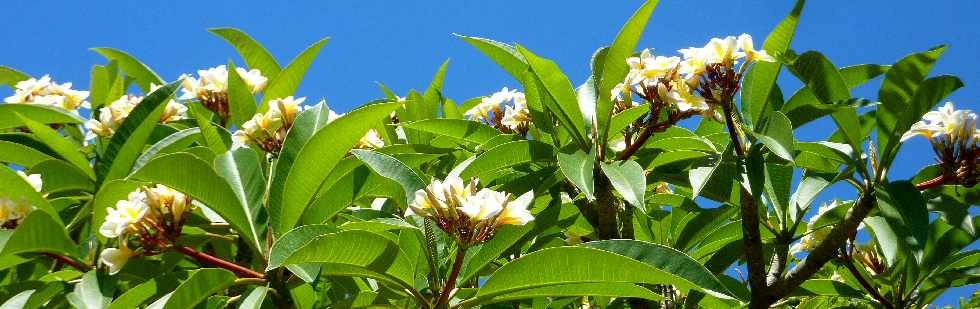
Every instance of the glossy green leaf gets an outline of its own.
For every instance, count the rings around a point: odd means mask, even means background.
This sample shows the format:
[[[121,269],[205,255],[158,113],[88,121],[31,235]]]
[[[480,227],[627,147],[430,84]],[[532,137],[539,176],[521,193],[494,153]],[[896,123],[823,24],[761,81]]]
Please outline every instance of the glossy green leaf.
[[[132,56],[122,51],[116,49],[105,47],[100,48],[92,48],[92,50],[106,58],[108,60],[117,62],[121,70],[129,77],[133,78],[137,84],[144,93],[149,93],[151,84],[161,85],[165,84],[162,78],[153,71],[147,66]]]
[[[0,162],[14,164],[29,168],[39,163],[49,160],[55,159],[55,158],[35,149],[22,144],[0,140]]]
[[[539,57],[518,44],[517,49],[527,60],[536,80],[534,81],[525,78],[521,81],[525,86],[530,83],[539,83],[547,92],[553,100],[544,100],[546,106],[557,118],[564,128],[578,144],[580,149],[586,150],[590,144],[587,138],[586,121],[579,107],[577,97],[571,83],[567,77],[553,61]]]
[[[77,167],[89,177],[94,179],[94,174],[87,158],[83,153],[79,151],[78,145],[70,141],[53,129],[48,126],[21,116],[21,120],[36,138],[56,152],[59,156]]]
[[[623,197],[627,202],[645,212],[646,210],[645,203],[646,177],[643,169],[637,162],[630,160],[620,161],[610,163],[602,163],[601,168],[603,172],[608,178],[614,187]]]
[[[775,108],[768,106],[770,95],[775,86],[782,64],[778,62],[755,62],[747,73],[748,78],[744,81],[742,91],[742,104],[744,109],[747,105],[749,121],[753,124],[759,123],[765,113]],[[779,22],[766,38],[761,47],[770,55],[780,55],[788,50],[792,41],[805,1],[798,0],[789,14]]]
[[[40,210],[48,213],[57,223],[61,224],[61,220],[56,211],[44,197],[29,183],[21,176],[17,174],[14,170],[5,167],[0,169],[0,198],[6,198],[16,202],[24,201]],[[42,190],[44,186],[42,183]]]
[[[258,154],[250,148],[240,148],[218,155],[215,159],[213,165],[219,176],[225,180],[237,197],[245,218],[250,223],[250,227],[257,235],[260,230],[259,213],[263,207],[262,203],[265,195],[266,181],[266,176],[263,170],[263,165]]]
[[[0,104],[0,129],[7,129],[24,127],[25,123],[16,115],[20,114],[22,116],[42,124],[79,124],[85,121],[80,116],[73,114],[62,108],[41,105],[29,104]]]
[[[238,73],[234,64],[230,60],[227,68],[228,72],[227,83],[228,90],[227,90],[229,114],[231,123],[239,127],[254,116],[257,109],[256,102],[251,90],[242,78]]]
[[[427,119],[405,123],[401,123],[398,125],[406,128],[434,134],[436,135],[443,136],[462,141],[480,144],[486,143],[491,139],[501,135],[501,132],[493,128],[482,123],[467,120],[455,119]]]
[[[810,51],[798,57],[790,68],[791,72],[803,81],[822,104],[831,104],[852,98],[850,91],[840,73],[833,64],[824,56],[818,52]],[[854,107],[842,108],[831,114],[838,127],[842,131],[847,142],[855,149],[860,149],[864,138],[860,131],[860,123]]]
[[[177,308],[192,308],[206,299],[211,295],[219,292],[231,286],[235,282],[236,276],[230,271],[224,269],[210,268],[206,268],[195,271],[171,293],[168,296],[162,308],[166,309]]]
[[[110,303],[107,309],[120,309],[137,308],[145,302],[155,297],[160,297],[167,294],[177,288],[180,283],[173,274],[154,277],[133,287],[128,289]]]
[[[569,181],[585,195],[587,199],[591,201],[595,199],[594,194],[594,182],[593,171],[595,159],[594,155],[577,149],[575,152],[569,154],[565,153],[558,153],[557,158],[559,166],[562,172]]]
[[[480,176],[495,171],[510,167],[533,162],[554,160],[556,151],[551,145],[542,142],[530,140],[516,141],[503,144],[490,149],[480,155],[462,172],[460,176],[465,179],[475,176]]]
[[[14,254],[29,253],[40,253],[42,252],[59,254],[67,256],[78,256],[78,247],[70,238],[64,226],[56,219],[44,211],[33,211],[19,225],[7,241],[0,252],[0,257],[3,257]]]
[[[328,39],[324,38],[311,45],[295,58],[278,74],[269,80],[267,86],[264,91],[258,112],[265,112],[268,108],[268,102],[273,99],[284,98],[293,94],[299,86],[302,79],[308,69],[316,57],[321,48],[326,44]]]
[[[479,50],[500,66],[508,73],[517,80],[520,81],[524,72],[527,70],[528,66],[527,62],[524,58],[513,46],[503,43],[484,38],[467,36],[457,34],[453,34],[457,37],[465,41]]]
[[[784,112],[796,128],[834,112],[841,108],[845,108],[854,105],[848,103],[864,103],[861,101],[851,102],[847,101],[843,101],[836,104],[829,105],[821,103],[808,87],[801,87],[798,91],[791,96],[781,108],[781,111]],[[873,64],[863,64],[840,68],[839,71],[847,87],[852,90],[883,74],[888,70],[889,66],[884,66]]]
[[[295,228],[281,235],[272,246],[270,250],[268,262],[271,265],[282,265],[285,260],[294,252],[315,238],[324,235],[337,232],[336,228],[332,226],[315,224],[313,225],[306,225]],[[301,267],[305,275],[316,276],[320,266],[314,267]]]
[[[284,184],[282,206],[278,213],[274,212],[270,214],[275,230],[284,231],[288,230],[294,226],[303,212],[314,199],[314,195],[337,163],[348,151],[379,119],[386,117],[400,105],[400,103],[383,103],[365,106],[357,109],[331,122],[315,133],[297,154]]]
[[[4,66],[0,66],[0,83],[7,85],[13,89],[19,81],[27,80],[31,78],[28,74],[21,72],[9,67]]]
[[[381,176],[397,182],[401,185],[405,193],[406,199],[410,204],[414,200],[415,192],[425,187],[424,180],[404,163],[389,155],[369,150],[351,150],[352,154]]]
[[[176,152],[184,149],[199,141],[202,137],[200,128],[195,127],[182,130],[169,135],[161,139],[145,150],[133,164],[133,171],[138,170],[149,161],[159,155]]]
[[[771,111],[759,126],[757,137],[761,140],[772,153],[783,159],[791,162],[794,160],[795,144],[793,133],[793,126],[789,119],[783,113],[776,111]]]
[[[82,277],[81,281],[75,284],[74,291],[66,296],[67,300],[76,308],[83,309],[99,309],[106,308],[110,303],[111,299],[111,295],[106,295],[105,291],[99,281],[99,277],[98,272],[93,270],[88,272]]]
[[[286,231],[278,229],[280,214],[282,210],[282,194],[287,177],[291,169],[292,164],[302,148],[314,133],[328,123],[330,110],[325,103],[320,102],[297,115],[291,128],[288,132],[273,168],[271,183],[269,187],[268,207],[270,214],[270,226],[274,227],[273,232],[278,235]]]
[[[212,28],[207,30],[220,37],[233,46],[244,61],[251,68],[260,70],[261,74],[271,80],[278,75],[281,69],[280,66],[275,59],[263,46],[241,30],[233,28]]]

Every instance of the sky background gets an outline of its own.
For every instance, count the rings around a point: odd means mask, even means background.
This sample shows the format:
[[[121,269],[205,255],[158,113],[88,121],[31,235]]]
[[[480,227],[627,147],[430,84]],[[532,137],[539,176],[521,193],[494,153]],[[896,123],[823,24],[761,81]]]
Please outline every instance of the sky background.
[[[520,43],[539,55],[555,60],[575,84],[580,84],[589,72],[589,58],[599,46],[607,45],[642,1],[445,1],[418,3],[387,1],[292,1],[257,3],[238,1],[70,1],[7,0],[0,14],[4,24],[0,29],[0,63],[35,76],[50,74],[57,82],[73,82],[77,88],[87,89],[91,66],[106,61],[88,47],[115,47],[136,56],[166,80],[201,69],[226,63],[229,58],[243,64],[231,47],[205,29],[215,27],[235,27],[243,30],[267,47],[283,67],[308,45],[323,37],[330,37],[295,95],[308,97],[307,103],[325,98],[332,109],[345,111],[382,96],[375,83],[382,82],[403,96],[410,89],[424,89],[439,65],[450,58],[443,94],[459,102],[472,97],[491,94],[503,87],[519,87],[518,83],[478,51],[450,34],[455,33]],[[819,50],[838,66],[868,63],[891,64],[905,55],[941,44],[951,45],[931,74],[950,74],[960,77],[967,86],[948,98],[961,108],[978,109],[980,73],[976,66],[980,41],[979,1],[948,0],[914,1],[845,1],[810,1],[805,8],[791,48],[797,51]],[[655,53],[675,55],[677,49],[702,45],[712,37],[750,33],[758,44],[792,8],[793,0],[715,1],[662,0],[651,18],[639,47],[655,48]],[[889,177],[896,180],[911,177],[919,168],[934,162],[925,139],[915,139],[904,146]],[[797,130],[799,140],[811,141],[824,138],[835,129],[830,121],[817,121]],[[958,298],[974,291],[976,287],[965,287],[943,296],[937,304],[955,305]],[[880,78],[855,91],[853,96],[875,99]],[[800,85],[785,70],[779,80],[787,96]],[[834,188],[820,197],[854,199],[853,190]],[[3,88],[0,95],[7,96],[10,90]]]

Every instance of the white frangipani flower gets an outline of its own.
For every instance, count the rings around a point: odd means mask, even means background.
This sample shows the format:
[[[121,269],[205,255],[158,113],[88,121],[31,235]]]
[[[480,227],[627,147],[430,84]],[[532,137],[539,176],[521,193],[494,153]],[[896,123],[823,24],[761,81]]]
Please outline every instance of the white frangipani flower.
[[[383,140],[375,129],[371,129],[363,135],[353,147],[355,149],[371,149],[380,148],[386,146]],[[328,114],[328,118],[327,122],[329,123],[341,117],[346,114],[337,114],[331,109]]]
[[[709,42],[703,49],[705,53],[706,63],[709,64],[719,63],[726,64],[734,64],[736,60],[743,58],[746,54],[739,50],[737,39],[733,36],[729,36],[723,39],[717,38],[712,38]]]
[[[102,251],[100,255],[100,263],[101,263],[109,268],[109,274],[114,275],[118,273],[128,261],[131,258],[137,253],[125,247],[121,247],[119,248],[107,248]]]
[[[45,75],[40,79],[32,78],[18,82],[15,86],[14,94],[4,99],[4,103],[17,104],[31,104],[51,106],[64,109],[77,115],[79,108],[89,108],[90,104],[87,100],[90,92],[71,89],[72,84],[71,82],[60,84],[53,82],[49,75]]]
[[[18,201],[12,200],[4,196],[0,196],[0,228],[12,228],[21,223],[34,208],[34,207],[29,204],[26,199],[21,199]]]
[[[498,215],[503,210],[503,206],[507,201],[507,196],[505,193],[483,188],[474,195],[464,200],[462,206],[458,209],[462,212],[473,222],[485,221]]]
[[[129,230],[131,226],[137,224],[146,216],[150,209],[147,203],[147,196],[141,189],[130,193],[127,200],[121,200],[117,202],[115,208],[108,208],[108,213],[103,224],[100,228],[100,234],[108,238],[114,238],[122,235]]]
[[[23,171],[16,171],[16,175],[17,174],[24,179],[33,187],[36,192],[42,192],[43,182],[42,178],[40,174],[27,174]]]
[[[533,191],[520,196],[516,199],[507,203],[497,218],[496,223],[498,225],[524,225],[534,220],[533,215],[528,211],[528,207],[533,200]]]
[[[467,119],[484,123],[494,127],[506,133],[516,133],[522,135],[526,133],[531,123],[531,118],[530,111],[527,106],[525,94],[514,89],[512,90],[505,87],[499,91],[487,97],[482,98],[480,103],[466,111],[464,115]]]
[[[754,49],[753,39],[752,39],[751,35],[742,33],[737,39],[738,47],[745,53],[746,57],[746,61],[774,62],[776,60],[770,56],[765,50],[758,50]]]

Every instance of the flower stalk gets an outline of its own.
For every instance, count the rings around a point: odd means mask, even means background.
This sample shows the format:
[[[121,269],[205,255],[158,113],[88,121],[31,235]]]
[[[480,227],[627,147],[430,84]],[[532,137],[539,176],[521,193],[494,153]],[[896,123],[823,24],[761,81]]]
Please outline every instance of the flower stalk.
[[[223,268],[231,271],[245,278],[253,278],[262,279],[266,276],[263,274],[247,268],[208,254],[203,252],[198,251],[190,247],[181,245],[176,245],[171,248],[183,254],[193,258],[198,261],[204,263]]]

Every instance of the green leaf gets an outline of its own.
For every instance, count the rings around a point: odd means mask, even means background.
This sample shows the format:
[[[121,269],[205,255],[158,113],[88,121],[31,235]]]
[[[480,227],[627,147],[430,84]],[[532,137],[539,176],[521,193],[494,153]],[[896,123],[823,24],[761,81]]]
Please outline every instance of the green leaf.
[[[775,108],[768,106],[770,95],[774,88],[782,65],[778,62],[755,62],[749,69],[747,73],[748,78],[744,81],[742,91],[742,105],[747,107],[749,111],[749,121],[754,124],[758,123],[766,112]],[[804,0],[798,0],[789,15],[779,22],[766,38],[761,48],[771,55],[776,56],[786,52],[789,48],[805,2]]]
[[[30,253],[54,253],[72,257],[78,255],[78,247],[70,238],[64,226],[56,219],[44,211],[33,211],[21,222],[7,241],[0,252],[0,257],[5,257],[13,254]]]
[[[162,184],[181,192],[206,205],[227,221],[231,226],[242,234],[246,243],[258,252],[263,247],[258,238],[258,230],[252,216],[239,199],[239,196],[229,183],[212,168],[210,164],[188,153],[175,153],[158,157],[150,161],[139,170],[135,172],[128,178]]]
[[[265,195],[266,177],[263,171],[263,165],[257,153],[252,148],[241,148],[226,152],[217,156],[213,163],[218,175],[224,179],[234,192],[241,206],[246,220],[251,223],[250,227],[257,236],[261,229],[255,226],[259,224],[258,215],[263,207],[262,202]]]
[[[790,192],[793,181],[794,170],[792,166],[769,162],[766,162],[764,168],[765,177],[764,186],[764,191],[776,212],[780,222],[788,226],[788,223],[795,218],[787,218],[786,214],[790,213]]]
[[[791,295],[798,296],[823,296],[844,297],[861,298],[865,297],[868,293],[856,289],[842,282],[829,279],[809,279],[800,285],[800,287]]]
[[[99,281],[98,272],[94,270],[86,273],[78,283],[74,286],[74,291],[66,296],[67,300],[76,308],[85,309],[99,309],[106,308],[110,303],[111,299],[111,295],[105,295],[107,291],[103,291],[104,289]]]
[[[271,80],[278,75],[281,69],[280,66],[275,59],[263,46],[241,30],[233,28],[212,28],[207,30],[220,37],[233,46],[249,68],[258,69],[267,78]]]
[[[822,104],[819,99],[815,96],[808,87],[801,87],[797,92],[793,94],[781,108],[793,124],[794,128],[798,127],[832,113],[843,107],[853,106],[855,105],[850,103],[864,103],[863,99],[852,102],[849,100],[837,102],[832,105]],[[863,64],[840,68],[839,71],[847,87],[852,90],[883,74],[888,70],[889,66],[884,66],[873,64]]]
[[[202,138],[200,128],[193,127],[175,132],[161,139],[143,152],[137,159],[133,165],[133,170],[138,170],[150,160],[159,155],[176,152],[187,148]]]
[[[268,262],[271,265],[282,265],[287,258],[294,252],[315,238],[324,235],[337,232],[337,228],[327,225],[312,224],[314,225],[306,225],[295,228],[281,235],[272,246],[270,250]],[[319,267],[306,267],[310,265],[305,265],[302,269],[305,275],[315,277],[319,271]]]
[[[682,290],[692,289],[710,291],[668,271],[624,255],[598,249],[583,247],[557,247],[537,251],[523,256],[504,265],[491,275],[479,289],[475,297],[481,300],[488,300],[497,296],[525,290],[565,284],[600,283],[671,284]]]
[[[268,110],[268,102],[273,99],[284,98],[290,96],[295,92],[308,69],[316,57],[320,49],[326,44],[328,39],[324,38],[311,45],[295,58],[289,65],[273,78],[270,79],[264,91],[258,112],[264,112]]]
[[[880,211],[880,217],[884,219],[889,228],[885,230],[877,229],[872,225],[875,235],[879,237],[886,233],[893,233],[896,240],[894,244],[882,244],[881,242],[886,240],[879,238],[879,244],[882,248],[889,265],[893,265],[898,261],[899,255],[904,255],[905,250],[913,254],[915,259],[921,259],[928,238],[929,224],[929,213],[924,199],[909,181],[899,181],[876,187],[877,206]]]
[[[644,201],[646,186],[646,177],[643,169],[637,162],[630,160],[620,161],[610,163],[602,162],[601,167],[603,172],[609,179],[613,186],[624,198],[630,204],[644,212],[647,212]]]
[[[171,274],[152,277],[146,281],[128,289],[113,301],[108,307],[108,309],[118,309],[137,308],[151,298],[163,296],[177,288],[179,284],[177,277]]]
[[[533,162],[554,160],[556,151],[553,146],[542,142],[531,140],[509,142],[490,149],[480,155],[461,173],[460,178],[467,179],[474,176],[482,176],[492,172],[510,167]]]
[[[553,61],[538,56],[518,44],[517,48],[528,61],[536,81],[529,80],[525,77],[522,81],[526,89],[528,83],[540,83],[553,100],[544,100],[547,108],[557,116],[558,121],[569,133],[575,141],[579,144],[579,148],[584,150],[588,149],[590,144],[587,138],[586,121],[579,107],[576,93],[567,77]]]
[[[210,296],[223,290],[233,285],[235,281],[236,277],[232,272],[224,269],[206,268],[195,271],[171,293],[167,297],[163,306],[164,309],[177,308],[193,308]]]
[[[73,165],[63,160],[52,159],[38,164],[29,169],[31,174],[40,174],[42,179],[42,193],[47,194],[55,192],[75,191],[94,192],[94,181],[83,172]]]
[[[372,278],[394,283],[405,288],[413,288],[415,266],[398,247],[396,243],[383,236],[365,231],[352,230],[331,234],[322,235],[314,238],[288,255],[282,263],[270,263],[267,270],[271,270],[289,264],[322,263],[321,274],[328,275],[353,276]]]
[[[691,168],[688,173],[688,176],[692,191],[692,198],[699,196],[702,191],[706,186],[713,176],[718,167],[721,166],[722,160],[720,155],[713,155],[704,157]]]
[[[288,131],[277,159],[274,164],[272,179],[269,188],[268,207],[270,215],[270,226],[279,228],[279,220],[282,206],[284,186],[294,160],[302,148],[314,133],[328,123],[329,115],[329,109],[324,102],[320,102],[297,115],[292,126]],[[284,231],[274,227],[273,232],[278,235]]]
[[[665,300],[666,298],[653,292],[649,289],[632,283],[621,283],[604,282],[600,283],[579,283],[565,284],[532,288],[500,295],[488,300],[473,303],[467,302],[463,307],[479,304],[482,305],[495,303],[512,300],[553,297],[581,297],[585,296],[598,297],[633,298],[643,299],[657,301]]]
[[[26,80],[31,78],[29,75],[9,67],[4,66],[0,66],[0,83],[7,85],[13,89],[15,88],[17,83],[20,81]]]
[[[616,85],[623,82],[629,70],[626,59],[633,54],[651,15],[660,0],[647,0],[631,17],[618,33],[611,46],[606,50],[601,69],[600,76],[598,91],[598,101],[595,110],[595,120],[597,124],[597,141],[605,141],[608,135],[612,114],[613,103],[608,95]]]
[[[43,196],[34,189],[32,185],[10,168],[5,167],[0,169],[0,198],[4,197],[17,202],[24,201],[40,210],[46,212],[55,219],[57,223],[62,224],[57,212]]]
[[[141,183],[123,179],[119,179],[106,182],[95,194],[92,212],[92,226],[99,227],[103,224],[108,212],[106,208],[115,207],[117,202],[128,198],[128,194],[140,188]],[[106,238],[100,233],[94,233],[98,239],[103,240]]]
[[[594,193],[594,184],[593,171],[595,159],[594,155],[580,150],[577,150],[571,154],[561,153],[556,154],[559,166],[562,172],[569,181],[584,194],[589,201],[595,200]]]
[[[317,191],[337,163],[359,139],[381,119],[400,106],[400,103],[383,103],[369,105],[359,108],[331,122],[314,134],[296,156],[289,173],[284,183],[282,206],[278,213],[274,212],[270,214],[273,223],[278,223],[273,230],[284,231],[288,230],[294,226],[303,212],[313,200]]]
[[[24,127],[25,125],[21,118],[16,116],[18,114],[27,118],[46,125],[51,124],[79,124],[85,121],[80,116],[73,114],[62,108],[49,106],[30,104],[0,104],[0,130],[5,129]]]
[[[675,281],[674,285],[681,286],[692,286],[697,290],[721,298],[731,298],[731,293],[715,275],[695,260],[678,250],[662,245],[634,240],[605,240],[585,243],[580,246],[602,250],[625,256],[667,273],[667,277]]]
[[[773,111],[767,114],[767,118],[760,124],[757,137],[761,140],[772,153],[787,161],[794,162],[795,143],[793,133],[793,127],[790,121],[785,115],[778,111]]]
[[[230,60],[228,64],[227,89],[228,105],[231,122],[236,126],[241,127],[243,123],[247,122],[255,113],[257,108],[255,99],[250,89],[238,73],[234,64]]]
[[[513,46],[503,43],[484,38],[466,36],[458,34],[454,35],[470,44],[482,52],[501,67],[509,74],[517,80],[520,81],[524,72],[527,70],[528,66],[527,62],[524,58]]]
[[[900,137],[917,121],[919,121],[921,116],[925,114],[942,100],[958,89],[964,86],[963,82],[959,78],[952,76],[944,75],[927,79],[921,83],[917,89],[914,96],[908,103],[909,106],[899,116],[898,123],[878,123],[879,131],[879,142],[889,142],[882,149],[882,155],[880,160],[883,167],[889,167],[897,154],[901,146]],[[889,135],[888,128],[891,128],[890,138],[882,139],[881,134]]]
[[[486,143],[491,139],[501,135],[500,131],[482,123],[467,120],[457,119],[427,119],[405,123],[398,124],[405,128],[447,137],[457,140],[479,144],[481,145]]]
[[[264,286],[260,286],[251,290],[237,308],[242,309],[258,309],[262,308],[267,295],[270,288]]]
[[[833,64],[823,55],[814,51],[809,51],[798,57],[793,64],[790,69],[813,93],[822,104],[831,104],[851,98],[850,91],[840,73]],[[860,129],[860,123],[855,108],[850,107],[841,109],[831,114],[836,124],[842,131],[847,142],[855,149],[859,149],[864,139]]]
[[[187,106],[189,110],[189,114],[194,118],[197,125],[200,130],[202,144],[208,148],[215,154],[221,154],[227,152],[230,148],[230,138],[226,141],[216,125],[210,121],[214,114],[200,103],[196,102],[189,102]],[[225,135],[231,136],[227,132]]]
[[[0,140],[0,162],[6,163],[10,163],[18,165],[28,169],[39,163],[49,160],[53,160],[55,158],[33,148],[17,143]]]
[[[132,56],[122,51],[116,49],[105,47],[100,48],[90,49],[100,54],[108,60],[117,62],[121,70],[129,77],[133,78],[137,84],[144,93],[149,93],[151,84],[161,85],[165,84],[162,78],[144,64]]]
[[[176,81],[154,91],[144,98],[129,114],[113,135],[108,145],[96,164],[96,173],[98,181],[101,184],[109,180],[120,179],[130,173],[132,167],[138,158],[165,108],[169,99],[180,85],[180,81]]]
[[[79,151],[79,147],[74,143],[70,141],[53,129],[48,126],[19,115],[20,114],[14,114],[19,117],[22,121],[32,133],[35,137],[56,152],[58,155],[85,172],[87,176],[94,179],[94,174],[87,158],[83,153]]]
[[[415,192],[426,187],[423,179],[404,163],[389,155],[369,150],[351,150],[352,154],[368,166],[379,175],[397,182],[402,186],[408,203],[410,203],[414,200]]]

